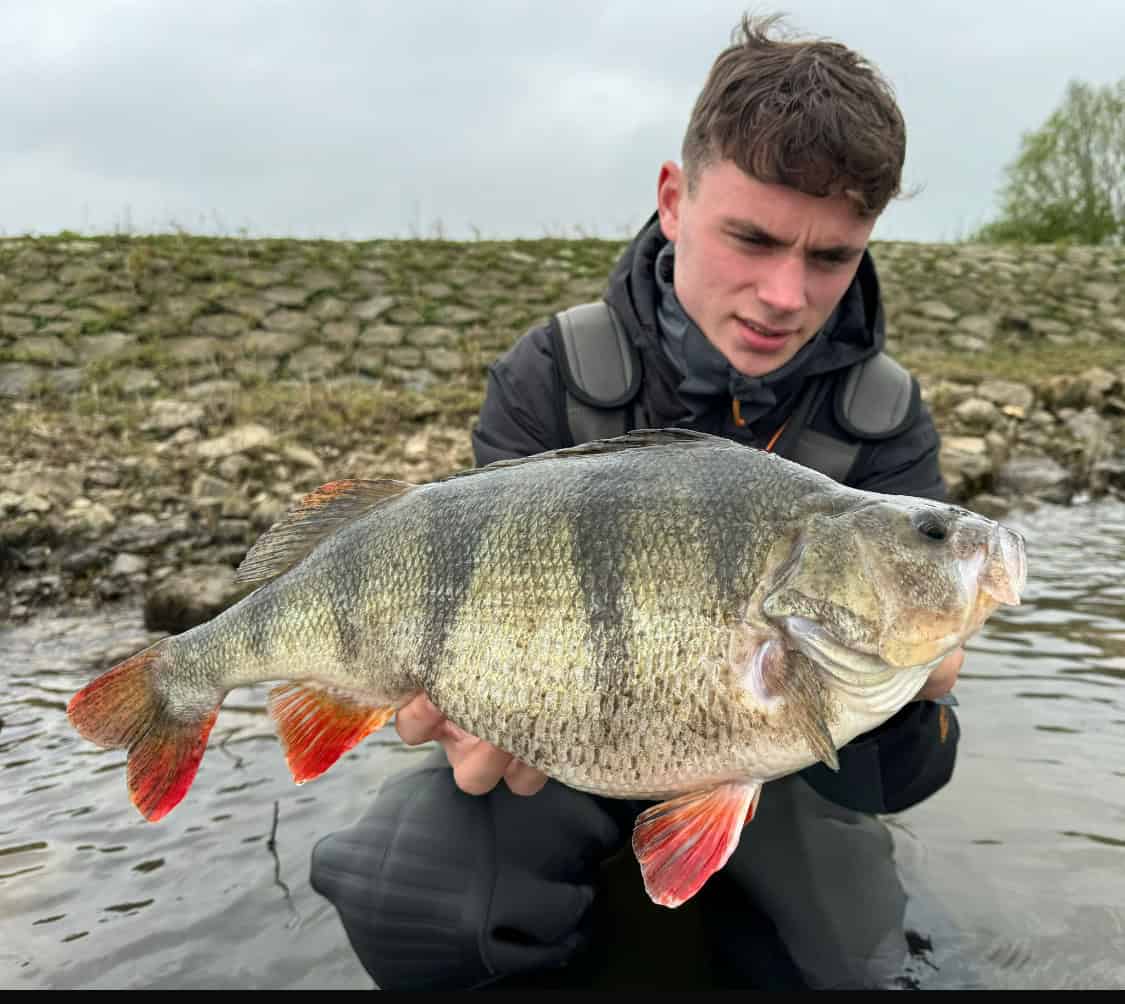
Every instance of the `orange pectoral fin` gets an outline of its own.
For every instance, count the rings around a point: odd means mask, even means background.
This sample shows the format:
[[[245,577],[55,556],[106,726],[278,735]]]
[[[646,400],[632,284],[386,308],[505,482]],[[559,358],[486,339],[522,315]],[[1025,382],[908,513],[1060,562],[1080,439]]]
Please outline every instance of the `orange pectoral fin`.
[[[275,722],[294,781],[299,784],[318,776],[330,767],[342,755],[391,719],[396,711],[395,705],[375,706],[364,703],[348,692],[319,684],[291,683],[278,686],[270,692],[269,711]]]
[[[637,818],[631,842],[641,867],[646,891],[656,904],[674,908],[691,898],[713,873],[723,867],[737,846],[743,826],[753,818],[761,788],[759,783],[727,783],[716,788],[681,796],[648,809]]]

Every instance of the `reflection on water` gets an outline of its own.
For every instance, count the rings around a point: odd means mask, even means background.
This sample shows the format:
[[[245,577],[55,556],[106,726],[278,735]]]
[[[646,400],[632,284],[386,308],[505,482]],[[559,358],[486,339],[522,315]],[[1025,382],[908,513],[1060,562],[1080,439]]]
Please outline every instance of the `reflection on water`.
[[[195,784],[174,814],[149,825],[128,805],[121,752],[99,750],[78,738],[65,719],[65,703],[92,675],[153,641],[134,610],[90,618],[50,618],[0,632],[0,983],[5,987],[370,987],[330,906],[308,887],[308,856],[317,837],[352,822],[368,805],[382,776],[420,754],[396,744],[392,730],[371,737],[333,770],[303,788],[293,787],[264,711],[266,687],[240,689],[225,703]],[[909,980],[924,987],[1125,987],[1125,676],[1125,506],[1106,504],[1067,510],[1047,508],[1010,521],[1028,537],[1029,582],[1024,606],[1000,610],[972,644],[958,691],[963,736],[954,783],[921,806],[891,819],[899,861],[912,896],[908,916],[912,953]]]

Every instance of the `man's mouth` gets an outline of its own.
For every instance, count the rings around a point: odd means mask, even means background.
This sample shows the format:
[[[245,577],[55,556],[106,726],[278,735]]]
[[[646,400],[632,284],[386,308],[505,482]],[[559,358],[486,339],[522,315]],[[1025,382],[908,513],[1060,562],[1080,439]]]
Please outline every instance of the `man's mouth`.
[[[743,318],[739,318],[742,324],[755,333],[768,337],[775,338],[784,338],[798,333],[799,328],[779,328],[767,325],[751,320]]]
[[[791,338],[800,332],[800,328],[778,328],[742,318],[738,318],[741,329],[741,340],[744,347],[754,352],[768,354],[781,352],[785,350]]]

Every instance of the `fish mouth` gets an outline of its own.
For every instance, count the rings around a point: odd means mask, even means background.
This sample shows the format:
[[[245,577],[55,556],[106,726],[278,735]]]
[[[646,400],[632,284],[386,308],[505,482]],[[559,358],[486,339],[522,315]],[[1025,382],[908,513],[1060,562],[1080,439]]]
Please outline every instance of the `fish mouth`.
[[[929,674],[959,643],[957,636],[949,639],[948,649],[943,644],[941,653],[928,662],[908,667],[894,665],[876,654],[851,647],[839,641],[822,625],[808,618],[797,616],[786,616],[782,625],[793,646],[829,677],[835,689],[873,711],[895,711],[913,697]]]
[[[1013,606],[1020,604],[1020,596],[1026,584],[1027,573],[1026,546],[1022,535],[1007,527],[998,525],[988,543],[985,572],[981,580],[981,589],[998,603]]]

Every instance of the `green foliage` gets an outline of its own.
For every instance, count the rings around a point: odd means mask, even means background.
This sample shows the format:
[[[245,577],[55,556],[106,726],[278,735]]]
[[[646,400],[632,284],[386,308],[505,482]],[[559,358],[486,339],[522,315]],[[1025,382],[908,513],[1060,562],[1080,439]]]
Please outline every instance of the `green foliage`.
[[[1125,77],[1114,85],[1095,87],[1072,80],[1063,101],[1040,129],[1023,135],[1019,157],[1007,167],[1007,181],[1000,193],[1001,213],[999,220],[985,225],[973,237],[990,243],[1009,242],[1042,243],[1066,241],[1086,244],[1125,243]]]

